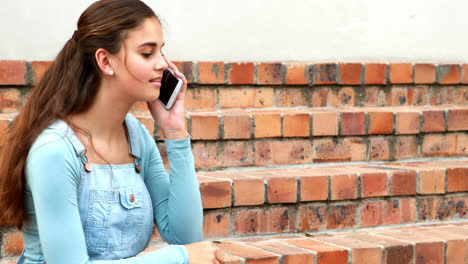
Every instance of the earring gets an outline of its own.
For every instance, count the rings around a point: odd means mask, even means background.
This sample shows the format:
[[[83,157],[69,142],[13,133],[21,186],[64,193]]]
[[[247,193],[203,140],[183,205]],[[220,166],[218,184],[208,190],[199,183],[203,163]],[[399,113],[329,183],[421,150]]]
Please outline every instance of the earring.
[[[114,71],[112,70],[110,70],[109,73],[112,77],[114,75]]]

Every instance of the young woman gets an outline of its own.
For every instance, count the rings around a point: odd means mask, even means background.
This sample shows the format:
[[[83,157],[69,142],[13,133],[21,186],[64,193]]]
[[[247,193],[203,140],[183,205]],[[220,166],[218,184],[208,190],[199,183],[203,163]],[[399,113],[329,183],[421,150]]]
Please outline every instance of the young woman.
[[[74,264],[84,263],[221,263],[220,251],[211,242],[202,242],[202,206],[189,139],[184,120],[184,94],[187,84],[186,79],[162,53],[164,39],[159,19],[149,7],[139,0],[102,0],[91,5],[79,18],[77,30],[63,48],[39,84],[35,87],[26,104],[11,126],[8,140],[2,151],[0,181],[0,211],[2,223],[22,227],[25,249],[18,263]],[[164,134],[171,173],[166,173],[158,150],[152,137],[141,123],[127,113],[136,101],[146,101],[153,117]],[[185,82],[173,108],[168,111],[157,102],[163,73],[169,66]],[[171,245],[159,250],[139,255],[149,243],[153,228],[154,222],[162,236]]]

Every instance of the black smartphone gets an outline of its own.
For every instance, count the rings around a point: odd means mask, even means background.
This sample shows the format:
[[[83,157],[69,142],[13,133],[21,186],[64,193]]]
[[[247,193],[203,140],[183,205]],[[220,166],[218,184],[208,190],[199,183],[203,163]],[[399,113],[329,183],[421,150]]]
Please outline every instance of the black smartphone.
[[[169,111],[172,107],[183,84],[183,80],[177,77],[176,77],[173,71],[173,70],[168,68],[168,69],[163,72],[163,76],[161,81],[160,94],[158,99],[161,104]]]

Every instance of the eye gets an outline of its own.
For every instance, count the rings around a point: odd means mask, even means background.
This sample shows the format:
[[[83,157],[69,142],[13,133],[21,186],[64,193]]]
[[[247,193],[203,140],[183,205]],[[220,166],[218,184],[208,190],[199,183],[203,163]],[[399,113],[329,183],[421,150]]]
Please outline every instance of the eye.
[[[145,58],[149,58],[154,54],[150,53],[142,53],[141,55]]]

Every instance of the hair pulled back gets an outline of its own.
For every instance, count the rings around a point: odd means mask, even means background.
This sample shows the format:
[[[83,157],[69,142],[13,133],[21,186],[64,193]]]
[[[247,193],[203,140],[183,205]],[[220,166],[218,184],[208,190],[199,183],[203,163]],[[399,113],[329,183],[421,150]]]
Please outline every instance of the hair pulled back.
[[[102,48],[113,54],[118,53],[129,31],[142,24],[145,19],[153,17],[158,18],[152,10],[146,4],[139,0],[102,0],[92,4],[83,12],[78,21],[77,28],[73,35],[66,43],[39,83],[33,90],[27,102],[13,122],[7,132],[5,144],[0,154],[0,224],[21,227],[26,215],[24,201],[24,186],[25,182],[24,169],[27,156],[31,146],[42,131],[54,121],[58,119],[66,120],[72,114],[83,112],[93,103],[101,80],[100,73],[95,57],[97,49]]]

